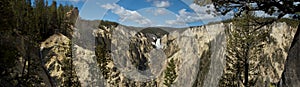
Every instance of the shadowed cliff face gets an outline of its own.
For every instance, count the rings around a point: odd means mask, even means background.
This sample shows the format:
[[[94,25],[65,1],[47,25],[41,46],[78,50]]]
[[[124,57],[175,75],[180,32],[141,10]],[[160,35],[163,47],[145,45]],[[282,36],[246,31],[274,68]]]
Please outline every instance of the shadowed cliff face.
[[[124,86],[128,85],[133,86],[141,86],[145,85],[149,87],[156,86],[164,86],[164,74],[167,60],[171,59],[171,58],[175,60],[176,70],[178,77],[175,82],[173,86],[183,86],[192,85],[197,76],[199,62],[201,58],[202,53],[209,50],[209,42],[214,38],[223,30],[222,28],[223,24],[219,25],[215,25],[199,27],[183,29],[179,29],[167,30],[167,32],[163,29],[157,29],[157,31],[148,31],[149,28],[143,29],[145,30],[130,27],[122,26],[112,27],[114,28],[103,27],[103,29],[94,30],[94,34],[96,38],[96,44],[104,48],[101,49],[105,49],[109,50],[106,53],[110,56],[103,56],[99,57],[100,61],[104,57],[108,57],[108,60],[113,60],[106,63],[100,62],[101,64],[100,70],[106,70],[107,72],[101,74],[106,78],[105,82],[107,82],[106,86]],[[155,41],[154,37],[161,39],[160,43],[164,47],[157,49],[150,43]],[[81,75],[83,83],[87,83],[84,79],[88,80],[88,77],[82,75],[84,74],[79,72],[78,75]],[[80,58],[81,53],[77,59],[84,59],[77,62],[83,61],[86,58]],[[96,56],[93,54],[83,54],[87,56]],[[217,79],[221,74],[218,76],[213,78]],[[78,67],[85,66],[87,65],[81,65]],[[216,45],[219,42],[215,42]],[[91,72],[85,72],[88,73],[93,73]]]
[[[158,48],[156,43],[161,43],[160,38],[164,36],[165,34],[167,37],[168,32],[158,28],[146,28],[137,33],[134,37],[130,38],[129,48],[130,56],[130,60],[135,67],[139,70],[143,71],[149,68],[148,63],[150,61],[156,59],[151,58],[147,58],[147,53],[151,52],[155,48],[160,49],[161,47]],[[155,65],[157,64],[153,64],[151,65]],[[159,52],[158,54],[160,54]]]
[[[82,85],[85,86],[95,86],[100,85],[110,87],[114,87],[119,86],[123,87],[130,86],[140,86],[153,87],[157,86],[162,87],[164,86],[165,75],[167,63],[170,59],[174,59],[176,68],[175,69],[177,75],[172,86],[177,87],[190,86],[199,87],[214,87],[218,86],[220,78],[224,73],[223,71],[226,67],[225,55],[226,53],[226,35],[224,26],[228,26],[232,24],[215,24],[197,27],[193,27],[184,29],[167,28],[157,29],[160,31],[148,31],[149,27],[145,29],[141,28],[129,27],[120,25],[115,27],[108,27],[102,26],[101,29],[88,29],[84,32],[92,32],[92,37],[85,37],[85,39],[95,39],[93,40],[84,40],[87,41],[96,41],[93,43],[86,42],[83,49],[80,45],[76,45],[75,55],[76,59],[74,62],[77,70],[77,74]],[[283,65],[287,55],[287,48],[289,48],[293,32],[289,32],[295,28],[287,26],[285,23],[275,23],[271,25],[272,31],[270,34],[275,38],[276,43],[270,43],[265,46],[263,51],[264,57],[266,63],[257,70],[261,72],[259,75],[259,80],[256,84],[259,86],[263,86],[268,82],[268,84],[275,83],[279,81],[282,72],[284,68]],[[160,37],[162,48],[156,49],[152,43],[156,40],[152,37]],[[95,52],[89,49],[94,46],[88,46],[88,44],[95,44],[95,47],[99,47]],[[163,32],[162,34],[158,34],[158,32]]]
[[[298,30],[295,35],[292,43],[288,53],[288,57],[285,64],[285,68],[283,74],[282,73],[282,78],[280,82],[277,84],[281,87],[298,87],[300,84],[300,73],[299,75],[300,70],[299,65],[300,67],[299,63],[300,59],[299,57],[300,57],[299,51],[300,47],[300,33],[299,28],[298,26]]]

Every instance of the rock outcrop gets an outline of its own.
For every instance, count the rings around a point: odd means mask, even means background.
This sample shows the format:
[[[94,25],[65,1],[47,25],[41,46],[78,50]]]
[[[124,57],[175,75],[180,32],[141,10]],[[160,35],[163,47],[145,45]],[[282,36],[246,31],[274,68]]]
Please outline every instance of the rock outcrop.
[[[75,72],[74,71],[71,51],[71,43],[70,39],[63,35],[59,33],[51,36],[43,42],[41,44],[40,48],[40,52],[42,59],[42,64],[46,69],[49,73],[55,86],[75,86],[79,84],[78,81],[78,79]],[[68,83],[73,83],[71,84]]]
[[[285,67],[284,71],[282,75],[282,77],[281,81],[277,84],[281,87],[298,87],[300,84],[300,73],[299,75],[300,70],[299,66],[300,66],[299,64],[300,58],[299,59],[300,55],[299,51],[300,47],[300,31],[298,26],[298,29],[295,35],[295,38],[294,38],[288,53],[288,57],[285,63]]]
[[[92,86],[121,87],[133,86],[142,87],[164,87],[165,74],[167,61],[174,59],[176,67],[175,69],[177,76],[172,86],[177,87],[181,87],[185,86],[190,87],[194,86],[195,87],[204,86],[214,87],[218,86],[220,78],[224,74],[223,71],[226,67],[225,55],[226,53],[226,34],[224,31],[229,24],[218,23],[220,24],[212,24],[198,27],[194,27],[183,29],[161,28],[154,31],[146,31],[142,28],[130,27],[121,25],[114,27],[113,26],[107,27],[103,26],[99,30],[92,26],[83,33],[79,32],[80,36],[84,36],[84,40],[86,43],[82,44],[83,48],[80,47],[81,45],[76,46],[77,51],[75,51],[77,58],[76,57],[77,74],[82,85],[85,86]],[[263,51],[265,63],[257,70],[261,72],[259,75],[259,79],[256,85],[259,86],[274,84],[279,81],[284,68],[284,64],[289,46],[294,33],[295,28],[290,27],[285,23],[275,23],[271,25],[272,30],[270,33],[276,43],[269,43],[263,47]],[[151,43],[155,41],[154,37],[160,37],[162,48],[157,48]],[[83,35],[87,32],[93,33],[89,35]],[[156,34],[167,31],[169,33],[160,34]],[[77,31],[81,31],[79,27]],[[92,49],[93,46],[97,49]]]

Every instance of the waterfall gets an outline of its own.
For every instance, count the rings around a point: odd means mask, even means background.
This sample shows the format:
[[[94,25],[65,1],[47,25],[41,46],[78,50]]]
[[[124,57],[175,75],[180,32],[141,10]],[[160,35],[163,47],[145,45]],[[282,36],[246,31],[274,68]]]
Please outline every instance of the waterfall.
[[[93,49],[87,48],[95,46],[94,42],[91,46],[83,46],[76,43],[74,47],[73,56],[74,63],[78,77],[83,86],[98,86],[102,87],[115,86],[109,84],[116,84],[119,86],[123,86],[127,85],[132,86],[137,86],[139,84],[145,84],[142,82],[149,82],[153,81],[154,84],[160,87],[165,85],[163,83],[165,78],[163,73],[167,65],[167,59],[174,59],[176,64],[175,70],[178,75],[172,86],[177,87],[192,87],[196,83],[200,83],[204,87],[218,87],[220,79],[224,73],[223,73],[226,63],[225,57],[226,51],[226,42],[225,25],[231,25],[220,23],[220,24],[216,24],[180,29],[175,29],[169,32],[166,37],[156,38],[151,36],[147,37],[141,36],[137,39],[142,39],[145,41],[140,41],[132,40],[138,32],[138,29],[120,25],[115,28],[103,30],[99,29],[99,35],[105,36],[112,40],[107,44],[112,44],[107,48],[111,50],[110,54],[113,61],[109,62],[109,66],[115,68],[115,71],[121,72],[117,75],[112,75],[108,77],[119,79],[112,79],[117,83],[109,83],[108,80],[104,79],[97,64],[95,53]],[[275,53],[274,47],[277,47],[283,50],[286,44],[282,45],[282,43],[288,43],[289,38],[282,38],[287,35],[283,35],[284,30],[274,29],[271,35],[273,35],[278,42],[278,44],[272,44],[265,48],[265,53],[270,54]],[[133,66],[131,55],[140,56],[130,52],[130,46],[136,46],[137,53],[145,55],[143,58],[147,59],[146,65],[150,68],[143,71],[139,71],[134,64]],[[94,37],[87,35],[81,35],[83,40],[85,40],[81,42],[90,43],[86,41],[94,41]],[[201,56],[207,54],[208,50],[210,53],[209,57],[204,56],[209,60],[206,67],[199,64],[207,62]],[[138,46],[134,45],[128,45],[131,43],[148,43],[147,41],[149,41],[149,46],[145,45]],[[149,53],[144,53],[145,48],[148,47],[153,48],[153,46],[157,49],[150,50]],[[266,68],[282,72],[281,68],[275,69],[266,67]],[[266,73],[262,78],[269,76]],[[199,71],[202,76],[199,77]],[[280,62],[278,60],[277,66]],[[146,40],[150,38],[151,40]]]

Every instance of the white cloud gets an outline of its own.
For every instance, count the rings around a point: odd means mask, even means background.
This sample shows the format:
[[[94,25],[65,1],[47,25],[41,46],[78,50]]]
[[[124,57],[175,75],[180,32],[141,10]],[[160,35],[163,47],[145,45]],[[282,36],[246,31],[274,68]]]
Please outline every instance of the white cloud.
[[[106,9],[114,9],[118,7],[119,6],[117,6],[114,4],[104,4],[106,5],[102,5],[100,6]]]
[[[170,5],[169,1],[154,1],[154,5],[155,7],[164,8],[171,6]]]
[[[188,6],[196,12],[196,13],[201,14],[206,14],[208,10],[209,11],[214,11],[215,10],[213,5],[212,4],[210,5],[204,6],[200,6],[194,3],[192,4],[191,4]]]
[[[164,8],[154,8],[150,7],[153,9],[147,9],[147,14],[153,14],[155,16],[160,16],[168,14],[168,10]]]
[[[167,12],[165,8],[157,8],[154,13],[155,16],[167,14]]]
[[[76,3],[80,1],[87,1],[85,0],[64,0],[66,1],[75,2]]]
[[[276,17],[274,18],[278,17],[279,13],[276,13],[272,15],[268,14],[263,11],[256,11],[254,12],[256,16],[261,17]],[[284,18],[291,18],[292,14],[287,14],[282,17]]]
[[[181,26],[187,25],[186,22],[178,20],[168,20],[167,19],[166,24],[170,25],[174,25]]]
[[[166,23],[172,25],[186,25],[186,23],[192,22],[196,22],[200,20],[200,18],[196,13],[186,12],[186,9],[182,9],[178,12],[179,14],[180,15],[176,15],[176,19],[174,20],[166,20]]]
[[[221,16],[216,14],[217,13],[213,13],[215,12],[214,6],[212,4],[210,5],[204,6],[200,6],[193,3],[189,5],[190,8],[196,12],[187,12],[186,9],[180,9],[182,10],[178,11],[179,15],[178,13],[176,20],[166,20],[166,23],[170,25],[176,25],[181,24],[179,25],[184,25],[188,23],[197,22],[204,22],[202,23],[206,24],[210,22],[223,20],[221,19],[225,18]],[[227,14],[226,18],[228,16]]]
[[[112,12],[118,15],[119,15],[121,23],[122,22],[126,20],[127,21],[131,21],[139,23],[137,24],[146,25],[151,25],[151,21],[148,19],[144,17],[136,11],[134,11],[128,10],[114,3],[115,4],[108,4],[102,5],[100,6],[106,9],[111,10],[112,10]]]

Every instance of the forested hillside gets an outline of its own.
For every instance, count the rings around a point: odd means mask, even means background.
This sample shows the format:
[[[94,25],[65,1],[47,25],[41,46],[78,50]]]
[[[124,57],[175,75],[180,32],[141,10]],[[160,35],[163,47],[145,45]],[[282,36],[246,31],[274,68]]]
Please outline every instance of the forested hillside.
[[[70,19],[75,15],[68,12],[73,9],[77,9],[72,6],[68,5],[59,5],[54,1],[50,4],[43,0],[35,0],[32,4],[30,0],[0,0],[0,18],[1,16],[0,25],[0,59],[0,86],[8,87],[15,86],[37,86],[50,85],[51,82],[49,78],[43,78],[49,75],[45,70],[41,64],[41,60],[39,57],[39,51],[40,47],[39,44],[50,36],[56,33],[61,33],[66,36],[71,37],[71,30],[70,26],[74,24],[75,20]]]

